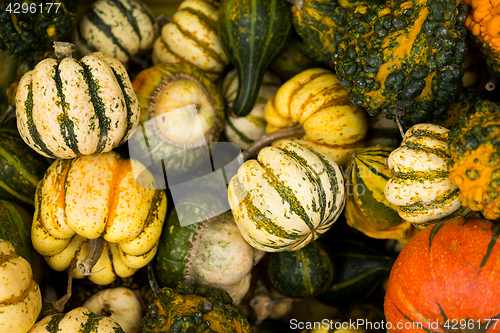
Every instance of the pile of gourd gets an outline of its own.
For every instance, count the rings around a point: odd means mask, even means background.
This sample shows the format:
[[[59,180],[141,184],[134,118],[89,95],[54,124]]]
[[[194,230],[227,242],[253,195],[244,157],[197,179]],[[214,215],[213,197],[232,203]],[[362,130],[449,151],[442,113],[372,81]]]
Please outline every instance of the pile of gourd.
[[[417,332],[485,328],[500,317],[500,109],[497,84],[500,80],[500,4],[495,1],[403,0],[340,2],[333,0],[220,0],[144,1],[132,0],[62,1],[57,10],[35,0],[9,1],[0,4],[0,253],[0,327],[2,332],[285,332],[295,328],[308,332],[334,332],[345,321],[385,322],[387,326],[358,326],[348,331],[405,331],[415,322],[422,323]],[[326,318],[331,325],[313,326]]]

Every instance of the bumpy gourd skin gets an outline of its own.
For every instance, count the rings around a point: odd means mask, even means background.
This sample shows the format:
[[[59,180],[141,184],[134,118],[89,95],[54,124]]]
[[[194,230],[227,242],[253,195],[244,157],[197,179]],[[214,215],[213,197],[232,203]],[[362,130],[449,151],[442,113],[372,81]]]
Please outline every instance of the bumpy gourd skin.
[[[403,126],[444,118],[447,106],[453,102],[460,89],[463,72],[462,66],[466,53],[466,31],[463,25],[467,16],[467,9],[465,5],[459,5],[451,0],[420,0],[412,1],[390,0],[383,5],[361,5],[350,9],[345,29],[346,33],[340,41],[333,41],[335,68],[339,79],[347,90],[354,105],[366,107],[371,115],[381,114],[388,118],[395,118],[397,113],[404,111],[400,119]]]
[[[10,0],[0,2],[0,50],[7,50],[11,54],[17,56],[25,56],[29,55],[33,52],[49,47],[52,41],[56,40],[59,36],[64,36],[72,25],[77,11],[77,6],[78,0],[66,0],[54,2],[52,8],[44,2],[43,8],[40,8],[41,1],[26,0],[22,2]],[[22,5],[27,4],[27,12],[23,14],[23,8],[16,5]]]
[[[232,304],[232,300],[228,293],[224,290],[210,287],[205,285],[201,286],[194,286],[187,284],[180,284],[174,289],[166,288],[161,289],[154,302],[149,306],[148,311],[141,324],[141,333],[170,332],[182,333],[186,332],[195,333],[200,332],[237,333],[250,332],[250,327],[248,321],[240,312],[239,308]]]
[[[451,160],[449,164],[450,178],[459,188],[461,192],[459,197],[463,206],[467,206],[472,210],[481,212],[488,220],[495,220],[500,219],[500,106],[490,101],[480,101],[474,106],[473,113],[463,118],[458,126],[449,133],[450,139]]]
[[[477,44],[486,56],[486,63],[491,73],[495,76],[500,76],[500,13],[498,10],[500,3],[498,0],[461,0],[469,7],[469,13],[465,25],[467,29],[471,32],[470,36],[476,45]]]

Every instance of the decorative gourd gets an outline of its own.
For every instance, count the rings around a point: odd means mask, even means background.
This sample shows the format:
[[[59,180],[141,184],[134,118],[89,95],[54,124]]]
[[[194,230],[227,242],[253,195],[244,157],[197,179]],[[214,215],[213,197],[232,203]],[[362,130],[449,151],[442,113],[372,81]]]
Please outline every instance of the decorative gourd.
[[[379,145],[373,147],[361,148],[351,156],[351,160],[347,165],[345,177],[347,193],[346,199],[345,216],[348,224],[367,235],[374,238],[388,239],[395,239],[405,244],[413,235],[411,223],[403,220],[396,211],[397,207],[389,202],[385,196],[384,191],[387,181],[391,178],[391,174],[384,163],[393,149]]]
[[[137,55],[151,49],[154,41],[158,34],[159,28],[147,6],[139,0],[98,0],[89,7],[73,31],[72,39],[78,49],[83,55],[87,55],[93,52],[101,52],[123,63],[127,63],[131,56]]]
[[[296,251],[286,251],[270,253],[268,261],[268,273],[269,279],[273,287],[281,294],[288,297],[301,298],[315,297],[328,289],[334,277],[334,264],[326,245],[317,240],[310,243],[306,246]]]
[[[419,124],[413,126],[407,131],[400,147],[392,152],[387,159],[387,164],[392,177],[388,181],[384,191],[387,201],[397,207],[398,213],[403,219],[412,223],[417,227],[421,228],[437,222],[441,219],[465,215],[471,210],[461,207],[459,199],[460,189],[450,180],[447,163],[451,160],[451,153],[448,147],[448,129],[438,125],[428,124]]]
[[[202,217],[206,211],[220,211],[222,206],[220,203],[203,204],[210,195],[201,193],[199,194],[191,195],[175,204],[182,209],[174,209],[170,214],[159,241],[158,253],[156,258],[158,278],[163,285],[170,287],[174,287],[181,282],[198,285],[205,284],[209,286],[226,290],[232,298],[234,303],[238,305],[249,289],[252,269],[265,253],[251,247],[242,237],[235,223],[232,213],[228,211],[203,221]],[[194,224],[183,226],[179,222],[187,217],[177,215],[190,215],[190,219],[202,221]],[[201,218],[196,218],[197,214]]]
[[[388,282],[384,305],[386,321],[394,323],[388,332],[404,332],[400,327],[408,327],[413,323],[421,323],[422,327],[414,327],[413,332],[442,332],[450,330],[455,323],[469,323],[469,330],[493,332],[499,331],[494,325],[500,311],[500,243],[498,239],[500,232],[498,223],[482,219],[473,219],[455,218],[447,221],[440,222],[421,231],[404,246],[392,268]]]
[[[446,118],[441,120],[435,120],[434,123],[449,129],[453,129],[460,124],[461,119],[465,117],[472,112],[474,106],[480,99],[479,93],[478,95],[474,86],[463,89],[463,90],[454,103],[449,106],[446,113]]]
[[[258,249],[269,252],[296,250],[302,248],[328,230],[336,220],[344,208],[345,198],[344,180],[338,165],[325,153],[304,141],[279,140],[270,147],[263,148],[259,153],[256,160],[248,160],[238,169],[238,173],[231,179],[228,189],[229,203],[241,234],[249,244]]]
[[[136,177],[131,168],[142,169],[137,161],[124,159],[114,152],[79,157],[73,160],[56,160],[49,168],[44,178],[39,184],[35,200],[35,211],[31,234],[34,248],[43,255],[51,268],[57,271],[62,271],[73,265],[77,267],[72,273],[73,278],[82,278],[90,273],[89,279],[96,284],[110,284],[117,276],[128,277],[147,264],[156,255],[157,245],[165,217],[167,203],[164,191],[156,189],[156,184],[151,174],[146,170]]]
[[[235,143],[242,149],[246,149],[256,140],[266,134],[266,121],[264,117],[264,108],[269,99],[275,95],[281,84],[280,78],[268,71],[264,75],[260,87],[257,99],[251,111],[247,116],[241,117],[234,116],[230,110],[231,109],[235,99],[239,83],[236,68],[225,75],[222,85],[222,95],[226,103],[226,120],[224,130],[225,135],[228,141]]]
[[[462,205],[474,211],[480,211],[486,219],[495,220],[500,219],[500,202],[499,198],[500,188],[500,163],[499,142],[500,106],[490,101],[481,101],[475,104],[471,112],[466,116],[462,118],[458,126],[450,132],[450,143],[449,178],[460,190],[459,198]]]
[[[42,155],[52,158],[69,158],[96,153],[107,152],[125,142],[130,134],[137,126],[139,118],[139,106],[126,70],[120,62],[101,53],[94,53],[79,60],[71,58],[71,44],[57,44],[56,53],[61,60],[46,59],[37,64],[34,70],[26,73],[20,81],[16,95],[16,103],[17,125],[22,138],[29,146]]]
[[[60,332],[69,333],[89,333],[93,332],[106,333],[126,333],[115,320],[105,316],[100,316],[88,309],[83,307],[78,307],[66,313],[55,314],[45,317],[35,325],[33,327],[28,333],[56,333]]]
[[[500,45],[499,40],[500,24],[500,14],[497,8],[498,4],[494,1],[466,0],[460,1],[468,6],[468,15],[465,22],[465,26],[469,32],[475,44],[481,49],[482,53],[486,55],[486,63],[490,72],[495,76],[500,76]]]
[[[349,305],[360,303],[371,294],[388,275],[394,262],[394,258],[387,256],[353,240],[341,240],[328,243],[336,272],[332,283],[327,291],[315,297],[320,301],[331,306],[344,308]]]
[[[156,297],[154,303],[149,306],[148,311],[141,324],[141,333],[148,333],[177,332],[181,333],[210,331],[217,332],[225,332],[250,333],[250,327],[246,318],[240,312],[239,308],[233,304],[230,296],[224,290],[205,286],[194,286],[186,284],[181,284],[174,289],[163,287]]]
[[[0,130],[0,166],[0,199],[31,205],[33,205],[36,188],[50,164],[47,160],[28,146],[24,142],[15,128],[2,127]]]
[[[132,83],[140,105],[140,124],[138,129],[131,137],[129,141],[129,148],[135,159],[142,161],[158,160],[163,159],[164,167],[168,174],[193,168],[205,158],[207,143],[218,141],[224,123],[224,101],[216,86],[200,71],[193,66],[183,63],[163,63],[151,67],[140,72],[135,78]],[[179,113],[179,108],[186,107],[196,105],[187,109],[185,113]],[[161,117],[154,121],[154,117]],[[147,143],[145,138],[143,132],[147,137]],[[190,116],[184,116],[187,112]]]
[[[2,281],[0,291],[0,325],[2,333],[24,333],[28,332],[35,322],[42,307],[42,299],[40,289],[37,283],[34,281],[30,264],[23,258],[17,255],[13,246],[7,241],[0,239],[0,280]]]
[[[140,326],[143,315],[142,305],[131,290],[123,287],[117,288],[110,288],[102,290],[90,297],[83,305],[83,307],[88,309],[100,316],[105,316],[112,319],[118,323],[125,333],[140,333]]]
[[[258,97],[264,74],[281,53],[292,30],[291,13],[289,6],[284,0],[221,0],[219,8],[219,34],[222,46],[238,73],[239,84],[236,96],[232,106],[232,110],[235,116],[243,117],[251,112]]]
[[[367,113],[362,109],[351,105],[346,91],[338,80],[334,73],[326,69],[314,68],[305,71],[295,76],[280,87],[277,93],[267,104],[265,110],[265,118],[268,123],[267,128],[268,133],[275,131],[280,128],[290,127],[298,123],[304,127],[305,134],[302,139],[325,151],[338,165],[344,165],[349,159],[350,155],[364,144],[363,140],[367,132]]]
[[[0,13],[2,13],[0,28],[0,50],[6,50],[11,54],[17,56],[30,56],[35,52],[50,46],[53,41],[63,37],[73,24],[77,9],[78,0],[63,0],[56,3],[43,3],[39,1],[28,0],[21,2],[11,0],[0,2]]]
[[[219,2],[212,0],[183,0],[177,11],[172,17],[172,21],[164,25],[161,30],[161,36],[156,39],[153,50],[152,57],[154,64],[163,63],[173,63],[184,62],[196,67],[203,72],[212,80],[216,80],[222,73],[229,64],[229,60],[222,47],[218,34],[218,15]]]

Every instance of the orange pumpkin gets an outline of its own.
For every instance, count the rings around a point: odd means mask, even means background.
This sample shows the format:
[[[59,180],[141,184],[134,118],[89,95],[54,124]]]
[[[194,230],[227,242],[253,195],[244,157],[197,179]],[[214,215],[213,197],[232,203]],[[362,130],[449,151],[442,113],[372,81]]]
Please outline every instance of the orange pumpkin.
[[[498,238],[500,231],[500,224],[488,220],[456,218],[429,226],[415,236],[404,246],[393,267],[389,279],[385,298],[384,309],[388,327],[390,332],[447,332],[451,330],[477,332],[500,332],[500,323],[497,323],[500,316],[500,242]]]

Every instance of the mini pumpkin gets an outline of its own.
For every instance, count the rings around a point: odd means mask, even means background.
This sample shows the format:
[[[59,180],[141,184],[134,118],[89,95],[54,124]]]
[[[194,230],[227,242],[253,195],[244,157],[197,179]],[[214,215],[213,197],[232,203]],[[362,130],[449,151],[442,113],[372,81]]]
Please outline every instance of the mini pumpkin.
[[[35,211],[31,234],[34,248],[43,255],[51,268],[57,271],[62,271],[73,265],[79,267],[71,272],[74,278],[82,278],[90,273],[89,279],[96,284],[110,284],[117,276],[128,277],[147,264],[156,254],[157,246],[166,212],[167,201],[164,191],[157,189],[153,176],[146,170],[136,178],[132,168],[142,169],[137,161],[124,159],[114,152],[79,157],[73,160],[56,160],[49,168],[44,178],[38,186],[35,201]]]
[[[139,118],[139,106],[127,73],[123,65],[115,59],[100,53],[94,53],[84,57],[80,60],[73,59],[70,55],[74,48],[66,44],[56,44],[56,52],[63,60],[45,59],[38,63],[34,70],[27,72],[20,80],[16,95],[16,105],[17,125],[22,138],[32,149],[49,158],[69,158],[96,153],[107,152],[125,142],[130,134],[137,126]]]
[[[346,164],[351,154],[364,145],[364,139],[368,129],[366,112],[361,108],[352,106],[347,93],[333,72],[319,68],[305,70],[282,85],[275,96],[268,101],[265,110],[265,118],[268,123],[266,131],[270,133],[279,129],[301,124],[304,128],[305,134],[301,139],[323,150],[339,165]]]
[[[387,165],[392,176],[386,184],[384,191],[387,201],[396,206],[399,214],[403,219],[412,223],[419,228],[435,223],[441,219],[464,215],[471,211],[460,205],[459,195],[460,191],[457,185],[453,184],[449,177],[448,163],[451,159],[451,153],[448,147],[448,129],[438,125],[424,123],[415,125],[407,131],[400,147],[392,152],[387,159]]]
[[[239,229],[246,241],[255,248],[269,252],[292,250],[298,250],[317,238],[331,227],[343,210],[345,201],[344,179],[338,165],[323,151],[304,141],[279,140],[270,147],[263,148],[259,153],[256,160],[248,160],[238,169],[238,173],[231,179],[228,189],[229,203]]]

